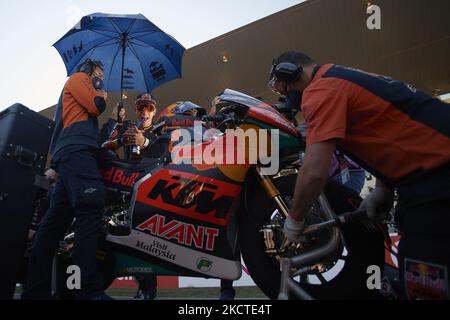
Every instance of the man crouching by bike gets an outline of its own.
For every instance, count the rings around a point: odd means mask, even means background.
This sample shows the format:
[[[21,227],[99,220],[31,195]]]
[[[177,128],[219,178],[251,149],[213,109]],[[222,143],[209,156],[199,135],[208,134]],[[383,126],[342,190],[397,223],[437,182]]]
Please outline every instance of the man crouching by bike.
[[[399,247],[399,268],[404,299],[449,299],[450,239],[449,233],[450,225],[450,110],[449,105],[420,91],[409,85],[385,76],[376,75],[359,70],[332,64],[318,65],[304,53],[291,51],[283,54],[273,62],[269,85],[273,91],[288,97],[303,109],[307,126],[307,144],[304,161],[298,175],[294,196],[294,200],[284,227],[287,238],[294,242],[301,242],[305,217],[323,189],[326,182],[331,158],[337,146],[364,168],[377,177],[376,187],[363,201],[360,208],[366,210],[370,218],[377,219],[382,211],[388,212],[393,204],[395,188],[399,197],[395,216],[401,235]]]
[[[79,299],[89,299],[98,300],[111,299],[103,292],[103,285],[97,269],[96,252],[98,239],[100,231],[104,197],[104,186],[102,178],[99,172],[95,155],[100,146],[99,141],[98,116],[105,110],[107,94],[102,91],[103,67],[101,62],[87,59],[67,81],[65,85],[57,106],[55,117],[55,126],[50,149],[53,166],[59,174],[59,179],[51,196],[50,207],[39,226],[32,246],[28,270],[27,286],[23,294],[23,299],[52,299],[51,292],[51,275],[53,258],[59,242],[63,237],[75,218],[74,230],[75,234],[73,261],[80,285],[73,288],[74,296]]]

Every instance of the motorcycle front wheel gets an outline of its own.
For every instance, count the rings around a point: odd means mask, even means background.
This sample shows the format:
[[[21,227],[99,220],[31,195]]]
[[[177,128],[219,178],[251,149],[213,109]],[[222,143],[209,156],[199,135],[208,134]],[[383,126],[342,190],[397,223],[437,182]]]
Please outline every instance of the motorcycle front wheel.
[[[376,290],[368,290],[367,281],[368,277],[367,268],[374,265],[378,266],[382,271],[384,264],[384,240],[381,231],[369,231],[363,223],[356,221],[342,227],[344,241],[333,260],[334,265],[325,272],[310,275],[295,280],[300,281],[302,287],[315,299],[379,299],[383,296]],[[254,282],[269,298],[274,299],[278,297],[281,276],[280,265],[277,259],[266,254],[263,235],[259,232],[262,226],[268,222],[276,208],[275,204],[267,197],[257,181],[252,179],[248,181],[247,190],[255,190],[244,198],[245,204],[241,211],[239,226],[239,239],[242,256],[246,266]],[[329,181],[325,188],[325,194],[334,212],[338,215],[356,209],[361,199],[353,190],[333,181]],[[274,183],[285,199],[292,198],[296,178],[296,174],[274,179]],[[296,298],[291,294],[290,298]]]

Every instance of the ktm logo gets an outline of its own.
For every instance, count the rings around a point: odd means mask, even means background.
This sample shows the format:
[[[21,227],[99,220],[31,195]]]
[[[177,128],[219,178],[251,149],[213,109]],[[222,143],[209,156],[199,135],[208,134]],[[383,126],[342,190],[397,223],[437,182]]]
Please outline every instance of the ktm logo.
[[[228,216],[234,200],[240,192],[241,186],[225,182],[184,172],[174,170],[162,169],[157,174],[146,181],[139,187],[137,200],[155,207],[199,220],[221,225],[226,225]]]
[[[198,181],[187,181],[177,176],[173,176],[168,180],[160,179],[148,195],[148,198],[156,200],[160,197],[164,203],[176,206],[185,209],[194,209],[197,213],[206,214],[213,211],[215,217],[223,219],[231,206],[234,197],[224,195],[213,199],[217,190],[217,186],[208,184]],[[178,190],[178,192],[173,192],[174,190]]]

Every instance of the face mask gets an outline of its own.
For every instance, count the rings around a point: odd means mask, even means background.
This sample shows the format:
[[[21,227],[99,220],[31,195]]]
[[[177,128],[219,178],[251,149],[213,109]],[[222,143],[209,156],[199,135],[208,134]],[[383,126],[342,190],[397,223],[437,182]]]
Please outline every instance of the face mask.
[[[104,85],[103,80],[97,77],[93,77],[92,79],[93,87],[97,90],[102,90]]]
[[[297,111],[301,111],[301,106],[302,94],[303,93],[296,90],[289,90],[287,94],[287,104],[290,109]]]

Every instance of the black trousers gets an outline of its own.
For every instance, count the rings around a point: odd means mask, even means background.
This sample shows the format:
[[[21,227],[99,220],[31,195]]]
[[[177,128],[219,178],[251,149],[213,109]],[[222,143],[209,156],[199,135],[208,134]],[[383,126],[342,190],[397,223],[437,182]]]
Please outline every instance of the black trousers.
[[[139,290],[141,290],[144,295],[151,295],[155,296],[157,291],[157,276],[154,274],[144,274],[146,275],[135,276],[137,283],[138,281]]]
[[[75,296],[82,299],[93,297],[103,291],[101,279],[97,271],[96,250],[100,231],[103,205],[104,189],[103,180],[99,173],[94,153],[86,150],[67,154],[61,157],[60,161],[56,164],[56,170],[59,175],[59,180],[54,189],[50,203],[50,207],[39,226],[34,239],[29,260],[27,283],[26,289],[23,295],[23,299],[51,299],[51,272],[53,258],[59,242],[62,239],[75,218],[74,229],[75,235],[73,257],[73,264],[79,267],[81,286],[80,290],[74,289]]]
[[[450,289],[449,275],[450,269],[450,197],[430,202],[412,205],[399,205],[396,212],[396,219],[401,232],[401,239],[399,245],[399,269],[402,288],[402,295],[404,299],[450,299],[449,293]]]
[[[235,291],[233,287],[233,280],[229,280],[221,279],[220,284],[221,288],[221,292],[223,290],[228,290]]]

